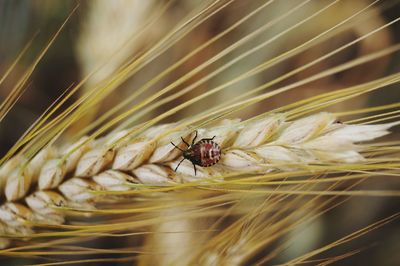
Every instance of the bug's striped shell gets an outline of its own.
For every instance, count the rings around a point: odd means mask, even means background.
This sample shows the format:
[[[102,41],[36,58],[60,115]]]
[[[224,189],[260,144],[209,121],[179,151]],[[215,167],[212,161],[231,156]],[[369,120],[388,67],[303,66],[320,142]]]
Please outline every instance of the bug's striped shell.
[[[183,156],[195,164],[203,167],[207,167],[211,166],[215,164],[220,160],[221,154],[221,149],[218,144],[208,139],[202,139],[189,148],[188,152]]]

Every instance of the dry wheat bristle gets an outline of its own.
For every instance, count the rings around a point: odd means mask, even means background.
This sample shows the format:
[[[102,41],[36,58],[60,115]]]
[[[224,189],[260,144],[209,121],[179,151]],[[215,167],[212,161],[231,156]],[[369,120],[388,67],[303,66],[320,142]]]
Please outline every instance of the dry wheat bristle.
[[[181,137],[188,142],[193,141],[194,133],[190,130],[176,131],[160,139],[156,137],[164,130],[172,128],[174,124],[152,127],[137,137],[126,137],[126,131],[114,133],[98,140],[90,141],[85,137],[74,144],[57,149],[53,147],[46,147],[29,162],[22,164],[25,160],[20,156],[10,159],[0,170],[1,179],[5,186],[3,190],[7,201],[0,206],[1,229],[7,234],[28,235],[32,232],[30,223],[41,224],[62,224],[65,220],[64,213],[56,208],[62,206],[76,206],[76,203],[94,203],[101,198],[92,191],[104,190],[111,191],[124,191],[136,188],[134,184],[157,185],[166,186],[185,182],[198,181],[203,178],[216,177],[238,171],[253,172],[287,171],[301,168],[309,164],[352,163],[365,159],[361,153],[366,146],[358,144],[388,134],[388,129],[395,124],[369,125],[350,125],[336,122],[336,117],[332,114],[323,112],[292,121],[285,121],[285,114],[275,114],[243,122],[236,120],[225,120],[222,125],[198,129],[198,140],[215,136],[215,140],[222,148],[221,160],[217,165],[207,168],[199,168],[195,177],[191,162],[185,160],[175,173],[174,170],[181,158],[181,152],[169,143],[172,141],[182,149],[186,149]],[[0,246],[7,246],[8,240],[0,238]],[[113,145],[120,140],[119,145]]]

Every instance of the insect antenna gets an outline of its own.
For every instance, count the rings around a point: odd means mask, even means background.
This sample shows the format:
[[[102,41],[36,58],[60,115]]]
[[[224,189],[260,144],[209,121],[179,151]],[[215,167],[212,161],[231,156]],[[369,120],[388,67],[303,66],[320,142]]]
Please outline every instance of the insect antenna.
[[[186,144],[189,148],[191,146],[182,138],[184,137],[181,137],[181,139],[185,145]]]
[[[177,146],[172,142],[170,142],[174,147],[183,152],[185,151],[183,150]]]
[[[196,138],[197,140],[198,133],[196,129],[195,132],[195,136],[192,141],[192,147],[195,143]]]
[[[175,169],[174,171],[176,172],[181,163],[186,159],[184,157],[178,164]]]

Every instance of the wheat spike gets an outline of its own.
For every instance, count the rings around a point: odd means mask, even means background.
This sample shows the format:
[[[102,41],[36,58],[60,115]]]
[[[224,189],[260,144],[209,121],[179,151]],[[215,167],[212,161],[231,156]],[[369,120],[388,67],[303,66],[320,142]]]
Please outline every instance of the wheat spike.
[[[0,79],[0,85],[12,89],[0,107],[0,122],[18,101],[25,101],[24,92],[31,83],[38,88],[35,72],[43,66],[39,63],[65,27],[80,27],[81,33],[73,42],[81,73],[43,113],[32,115],[33,122],[17,140],[8,135],[13,145],[0,159],[0,253],[6,264],[22,263],[26,264],[41,263],[51,265],[130,262],[140,265],[294,265],[307,263],[325,265],[344,259],[361,251],[356,249],[343,254],[322,254],[399,218],[398,212],[376,222],[378,214],[397,211],[391,202],[400,192],[392,186],[399,176],[399,142],[396,138],[400,104],[385,93],[400,80],[400,73],[395,66],[400,45],[393,36],[400,17],[385,11],[397,5],[388,1],[317,1],[313,0],[293,1],[258,0],[254,1],[217,0],[195,1],[100,1],[76,6],[59,29],[23,73],[24,56],[33,40],[26,45]],[[221,147],[221,159],[211,167],[195,166],[182,151],[203,138],[211,139]],[[60,74],[59,83],[46,82],[45,90],[59,86],[64,75]],[[58,3],[42,5],[50,11]],[[75,14],[84,19],[76,25]],[[324,242],[332,237],[339,239],[328,244]],[[395,132],[381,140],[390,130]]]
[[[85,138],[57,150],[54,146],[44,149],[25,165],[16,164],[22,159],[17,157],[11,159],[1,169],[3,176],[12,173],[6,180],[4,192],[8,201],[0,207],[0,218],[5,232],[19,232],[27,236],[32,232],[26,223],[63,224],[66,215],[56,208],[62,206],[74,206],[74,202],[93,203],[100,200],[92,191],[104,190],[111,191],[123,191],[135,189],[135,184],[156,185],[168,186],[172,184],[189,182],[236,172],[254,172],[289,171],[305,167],[309,164],[354,163],[364,160],[362,152],[367,147],[359,144],[385,135],[394,124],[368,125],[349,125],[336,122],[335,115],[328,113],[319,113],[292,121],[286,121],[284,114],[275,114],[242,122],[235,120],[225,120],[223,125],[197,129],[199,139],[215,136],[214,141],[222,146],[222,157],[220,163],[210,168],[200,168],[195,176],[191,162],[183,162],[177,173],[173,171],[181,159],[181,152],[169,142],[174,141],[182,149],[186,148],[180,136],[187,142],[193,141],[194,134],[188,130],[174,132],[158,140],[154,138],[158,129],[171,127],[173,124],[150,128],[140,136],[131,138],[127,137],[114,149],[112,144],[121,139],[126,132],[117,132],[88,143]],[[25,203],[15,203],[17,199]],[[31,187],[35,191],[29,194]]]

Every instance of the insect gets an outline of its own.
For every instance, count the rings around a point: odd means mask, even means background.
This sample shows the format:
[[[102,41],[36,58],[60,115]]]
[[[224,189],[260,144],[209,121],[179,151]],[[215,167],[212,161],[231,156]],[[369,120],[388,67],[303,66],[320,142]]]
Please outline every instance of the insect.
[[[195,176],[197,171],[196,165],[203,167],[208,167],[213,165],[217,163],[220,159],[221,153],[221,149],[218,144],[212,140],[216,137],[208,138],[204,138],[197,142],[195,142],[197,135],[197,131],[195,131],[195,136],[190,146],[181,136],[182,141],[187,145],[187,149],[183,150],[177,146],[172,142],[171,143],[173,146],[183,152],[183,158],[178,164],[175,169],[176,172],[182,162],[186,159],[192,162],[194,168]]]

